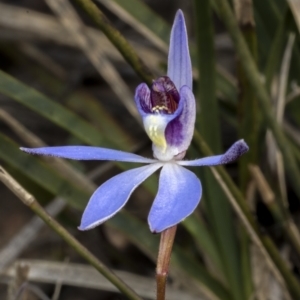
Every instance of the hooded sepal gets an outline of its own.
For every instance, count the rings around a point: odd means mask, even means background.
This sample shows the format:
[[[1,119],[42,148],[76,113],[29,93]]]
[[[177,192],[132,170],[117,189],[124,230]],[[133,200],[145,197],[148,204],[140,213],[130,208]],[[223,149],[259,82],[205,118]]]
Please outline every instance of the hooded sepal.
[[[138,110],[143,120],[145,130],[153,143],[153,149],[154,157],[162,161],[168,161],[173,159],[186,151],[191,142],[194,130],[195,118],[196,113],[194,96],[189,87],[183,86],[180,90],[178,103],[176,102],[178,106],[175,112],[167,113],[168,106],[167,108],[159,112],[155,111],[155,107],[151,98],[152,94],[152,89],[150,90],[145,83],[138,85],[136,90],[135,99]],[[172,92],[171,99],[173,96],[173,90]]]
[[[174,83],[179,91],[182,86],[187,85],[192,91],[192,72],[191,57],[190,59],[188,40],[187,33],[184,16],[182,11],[178,10],[176,14],[171,33],[169,50],[168,61],[168,70],[167,74]]]

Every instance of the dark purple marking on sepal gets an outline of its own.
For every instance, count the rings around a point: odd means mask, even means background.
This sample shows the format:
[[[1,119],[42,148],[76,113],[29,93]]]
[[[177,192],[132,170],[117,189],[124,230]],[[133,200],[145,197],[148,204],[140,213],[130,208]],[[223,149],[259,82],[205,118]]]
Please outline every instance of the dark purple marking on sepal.
[[[222,157],[220,160],[220,164],[226,164],[231,162],[235,160],[248,151],[249,149],[248,145],[243,141],[245,140],[239,140],[230,147]]]
[[[168,145],[176,146],[180,145],[184,137],[183,136],[183,125],[180,121],[180,116],[179,116],[173,120],[168,124],[166,128],[165,133],[166,140]]]

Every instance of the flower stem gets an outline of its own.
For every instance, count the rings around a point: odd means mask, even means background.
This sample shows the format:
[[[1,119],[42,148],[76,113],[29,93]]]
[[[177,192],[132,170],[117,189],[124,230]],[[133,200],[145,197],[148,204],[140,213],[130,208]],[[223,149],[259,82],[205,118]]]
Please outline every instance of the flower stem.
[[[169,228],[162,232],[160,241],[156,272],[157,292],[157,300],[165,300],[166,283],[169,270],[169,266],[171,255],[174,240],[176,232],[177,227],[176,225],[174,226]]]

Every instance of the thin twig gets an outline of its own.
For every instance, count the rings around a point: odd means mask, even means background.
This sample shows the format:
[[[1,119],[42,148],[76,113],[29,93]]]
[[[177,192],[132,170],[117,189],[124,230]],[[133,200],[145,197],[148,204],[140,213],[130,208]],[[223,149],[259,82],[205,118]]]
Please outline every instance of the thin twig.
[[[260,169],[257,165],[250,165],[249,168],[250,171],[258,189],[263,199],[265,204],[270,205],[274,203],[275,201],[275,195],[273,191],[268,184],[266,179]]]
[[[106,58],[99,41],[90,36],[88,32],[77,14],[77,13],[68,0],[46,0],[46,2],[49,6],[58,16],[61,22],[77,42],[79,47],[82,49],[96,69],[110,86],[127,109],[134,118],[140,122],[139,115],[133,101],[133,95],[126,84],[112,64]]]
[[[286,101],[286,93],[288,81],[288,77],[290,68],[290,64],[292,55],[292,51],[295,39],[295,34],[291,33],[289,36],[287,45],[284,54],[282,61],[280,72],[278,90],[278,95],[276,103],[276,119],[280,125],[281,124],[282,124],[284,112]]]
[[[258,166],[250,165],[249,168],[252,175],[256,183],[261,196],[264,202],[270,210],[275,218],[281,223],[290,242],[293,246],[300,258],[300,235],[296,225],[293,220],[289,213],[283,212],[276,202],[275,200],[275,196],[272,190],[263,174]]]
[[[261,80],[261,76],[242,35],[228,1],[219,0],[215,0],[215,2],[218,6],[218,11],[220,12],[220,16],[228,30],[232,39],[236,50],[248,80],[251,85],[252,89],[256,91],[257,98],[259,102],[266,123],[272,131],[278,145],[283,154],[285,165],[287,169],[287,173],[293,186],[295,193],[300,197],[300,174],[294,154],[289,146],[287,146],[287,140],[282,129],[279,125],[274,117],[271,107],[269,95]],[[291,293],[296,299],[300,299],[300,287],[297,281],[281,259],[275,262],[282,273],[282,275]],[[270,251],[279,258],[277,251],[275,252],[273,247],[268,249]]]
[[[50,41],[57,44],[74,47],[78,47],[78,42],[74,39],[73,35],[68,34],[68,30],[63,25],[58,22],[56,18],[48,14],[42,13],[32,10],[0,3],[0,37],[6,40],[18,42],[43,41]],[[102,32],[93,28],[85,26],[84,29],[93,40],[97,41],[106,57],[112,60],[124,62],[124,59],[120,54],[111,44],[107,39]],[[132,43],[137,52],[141,54],[148,63],[152,71],[156,73],[158,72],[160,63],[164,58],[159,52],[132,41]]]
[[[23,228],[0,250],[0,273],[6,267],[12,263],[36,238],[38,234],[45,224],[39,217],[35,216],[25,225],[21,227]],[[59,214],[67,205],[65,201],[61,198],[57,196],[51,203],[47,205],[45,209],[50,215],[55,216]]]
[[[154,77],[153,75],[140,58],[136,53],[132,46],[128,42],[120,33],[119,31],[115,29],[99,8],[92,1],[88,0],[74,0],[92,19],[99,29],[100,28],[103,32],[108,38],[115,46],[120,52],[126,61],[131,65],[134,70],[146,83],[151,84]]]
[[[134,29],[144,36],[147,40],[151,42],[158,48],[162,51],[166,53],[168,52],[168,45],[161,39],[155,34],[146,26],[135,18],[116,2],[109,0],[96,0],[102,4],[120,18],[120,19],[128,24]]]
[[[18,260],[7,269],[0,273],[1,278],[5,277],[12,278],[15,274],[15,265],[20,264],[29,266],[30,272],[28,275],[28,280],[34,282],[42,282],[51,284],[55,284],[58,280],[64,285],[87,288],[105,291],[114,292],[118,291],[107,279],[100,274],[91,266],[85,264],[58,262],[43,260],[25,259]],[[147,277],[120,270],[115,270],[115,272],[119,277],[136,291],[142,297],[146,299],[156,299],[155,290],[155,281],[153,277]],[[168,292],[168,298],[174,300],[191,300],[208,299],[191,294],[189,290],[183,290],[176,288],[173,286],[167,286]]]
[[[103,264],[91,253],[81,244],[63,227],[46,212],[43,207],[39,205],[35,198],[19,185],[5,170],[4,168],[0,166],[0,179],[21,201],[33,211],[50,227],[59,235],[75,250],[85,259],[92,265],[104,276],[110,281],[125,295],[130,299],[142,300],[135,292],[120,279],[109,269]]]
[[[4,248],[0,250],[0,271],[18,257],[27,246],[35,239],[39,232],[44,227],[44,223],[39,217],[33,217],[31,221],[26,225],[8,242]],[[63,159],[41,157],[51,164],[54,169],[58,170],[60,174],[64,174],[67,179],[71,181],[77,186],[79,186],[87,192],[91,194],[97,187],[92,181],[102,175],[115,165],[111,162],[106,162],[94,169],[86,176],[80,173],[68,164]],[[27,129],[23,125],[4,110],[0,109],[0,119],[8,125],[18,136],[22,140],[24,140],[25,144],[31,147],[42,147],[46,145],[42,140]],[[51,215],[55,217],[57,215],[66,207],[66,203],[60,196],[53,199],[51,203],[46,206],[45,210]],[[131,150],[134,151],[141,148],[144,144],[144,141]]]
[[[233,182],[223,167],[215,167],[211,169],[214,176],[222,188],[238,216],[244,225],[253,241],[263,254],[270,268],[281,285],[286,289],[286,283],[294,290],[298,290],[298,285],[297,281],[281,258],[275,246],[267,236],[261,234],[257,225],[247,206],[246,201],[240,191]],[[204,155],[209,156],[213,154],[201,136],[197,133],[194,134],[194,139]]]
[[[58,276],[57,280],[55,284],[55,287],[51,300],[59,300],[60,295],[63,284],[63,280]],[[67,258],[64,263],[61,270],[59,275],[63,275],[62,276],[66,273],[66,269],[69,264],[69,259]],[[55,274],[58,275],[57,271]]]
[[[283,119],[286,100],[285,101],[286,96],[286,92],[288,80],[288,77],[290,66],[292,51],[295,39],[295,34],[292,32],[289,36],[288,42],[285,50],[283,58],[280,72],[278,92],[278,96],[275,107],[276,117],[278,124],[282,125]],[[283,206],[287,209],[288,207],[288,203],[286,185],[283,159],[281,151],[276,147],[276,161],[277,173],[280,190],[282,202]]]
[[[94,191],[95,187],[86,177],[85,175],[81,173],[76,170],[68,163],[62,159],[51,157],[43,157],[44,160],[52,164],[53,168],[54,168],[65,178],[69,180],[77,186],[81,186],[89,192],[91,193]],[[31,132],[24,126],[18,121],[5,111],[0,108],[0,119],[4,122],[17,134],[19,138],[24,141],[25,144],[31,147],[43,147],[47,146],[42,140]]]

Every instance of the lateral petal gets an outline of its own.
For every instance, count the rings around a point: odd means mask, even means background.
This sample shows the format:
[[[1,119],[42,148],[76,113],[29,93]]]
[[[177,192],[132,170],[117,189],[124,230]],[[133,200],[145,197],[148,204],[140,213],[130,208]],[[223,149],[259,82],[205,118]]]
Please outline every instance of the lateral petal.
[[[192,69],[191,60],[189,52],[188,40],[187,33],[184,16],[182,11],[178,10],[176,14],[171,33],[169,50],[168,63],[168,76],[174,83],[177,88],[178,92],[182,86],[187,85],[192,91]]]
[[[133,191],[146,179],[163,165],[159,163],[157,163],[125,171],[125,172],[113,177],[101,185],[94,193],[90,199],[84,211],[79,229],[82,230],[86,230],[94,228],[113,216],[120,210],[121,210],[128,200]]]
[[[179,223],[191,214],[195,209],[199,203],[202,193],[202,189],[200,181],[194,173],[174,163],[166,163],[161,172],[159,182],[159,189],[149,214],[148,221],[151,232],[158,233],[166,229]]]
[[[234,161],[249,150],[249,148],[247,144],[246,144],[244,140],[240,140],[236,142],[224,153],[225,154],[206,157],[199,159],[187,161],[178,161],[178,165],[179,164],[183,166],[212,166],[226,164]]]
[[[38,155],[51,156],[76,160],[99,160],[122,161],[126,162],[147,163],[152,163],[157,162],[157,160],[145,158],[141,156],[131,153],[121,151],[112,149],[98,147],[86,146],[58,146],[56,147],[52,147],[30,148],[19,148],[23,151],[30,154]]]
[[[142,83],[137,86],[135,93],[135,100],[138,111],[142,118],[146,115],[150,113],[151,113],[150,106],[151,108],[150,101],[150,90],[147,85],[148,84]]]
[[[194,131],[196,114],[195,99],[193,93],[189,87],[183,86],[180,90],[180,103],[183,107],[182,112],[168,124],[165,132],[167,143],[171,152],[176,153],[175,155],[187,150],[191,142],[193,135]]]

